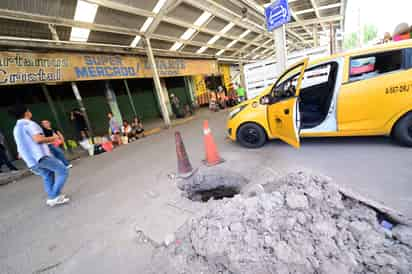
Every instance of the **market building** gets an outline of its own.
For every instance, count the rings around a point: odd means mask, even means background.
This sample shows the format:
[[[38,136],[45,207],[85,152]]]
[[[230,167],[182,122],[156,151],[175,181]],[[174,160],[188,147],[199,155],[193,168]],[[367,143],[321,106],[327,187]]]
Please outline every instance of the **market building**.
[[[1,129],[13,149],[11,130],[15,121],[8,113],[9,107],[18,102],[28,105],[37,120],[48,119],[68,136],[73,137],[73,126],[69,118],[69,112],[74,108],[83,108],[94,134],[103,135],[107,132],[107,112],[111,111],[121,120],[139,116],[145,121],[162,118],[167,127],[172,117],[170,94],[176,94],[184,105],[206,105],[209,101],[209,91],[220,85],[229,90],[235,84],[244,85],[243,64],[270,58],[275,55],[273,35],[265,30],[264,15],[261,5],[247,4],[246,12],[241,1],[172,1],[168,0],[128,1],[73,0],[57,1],[36,0],[32,1],[3,1],[0,5],[0,89],[3,95],[0,105]],[[345,1],[329,0],[321,7],[309,0],[304,3],[292,1],[291,6],[295,12],[287,30],[288,51],[298,51],[316,45],[320,31],[325,31],[327,25],[333,32],[342,27]]]

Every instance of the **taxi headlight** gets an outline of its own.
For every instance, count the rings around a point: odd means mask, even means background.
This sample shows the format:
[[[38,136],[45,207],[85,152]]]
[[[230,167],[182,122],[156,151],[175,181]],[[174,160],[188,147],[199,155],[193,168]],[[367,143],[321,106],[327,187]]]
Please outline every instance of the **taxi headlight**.
[[[232,119],[248,105],[243,105],[241,106],[236,108],[229,113],[229,119]]]

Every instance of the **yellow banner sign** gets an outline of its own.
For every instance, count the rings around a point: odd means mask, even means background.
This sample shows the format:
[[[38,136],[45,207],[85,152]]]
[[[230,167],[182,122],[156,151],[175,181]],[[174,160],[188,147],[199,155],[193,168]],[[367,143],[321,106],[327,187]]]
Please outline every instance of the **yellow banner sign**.
[[[8,85],[23,84],[89,80],[134,78],[152,78],[152,70],[147,58],[139,56],[111,55],[78,54],[72,53],[28,53],[0,52],[0,85]],[[215,60],[180,59],[168,58],[156,58],[157,67],[160,77],[183,76],[206,74],[218,74],[218,66]]]

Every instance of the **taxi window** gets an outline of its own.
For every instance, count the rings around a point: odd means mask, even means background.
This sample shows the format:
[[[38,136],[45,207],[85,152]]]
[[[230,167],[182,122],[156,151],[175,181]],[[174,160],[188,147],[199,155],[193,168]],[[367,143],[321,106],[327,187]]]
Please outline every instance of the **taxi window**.
[[[378,53],[362,56],[351,58],[350,63],[350,81],[355,81],[367,79],[371,78],[387,73],[399,70],[402,68],[402,50],[391,51]]]
[[[412,48],[408,48],[404,50],[404,56],[403,65],[405,69],[409,69],[412,68]]]
[[[319,65],[315,67],[307,69],[304,74],[301,89],[305,89],[305,88],[317,85],[323,84],[329,81],[329,77],[331,72],[331,67],[333,66],[329,63],[330,64]]]
[[[272,98],[276,98],[277,100],[294,96],[296,91],[296,88],[300,74],[301,74],[302,64],[298,64],[290,69],[278,79],[276,85],[274,85],[271,91],[271,96]]]

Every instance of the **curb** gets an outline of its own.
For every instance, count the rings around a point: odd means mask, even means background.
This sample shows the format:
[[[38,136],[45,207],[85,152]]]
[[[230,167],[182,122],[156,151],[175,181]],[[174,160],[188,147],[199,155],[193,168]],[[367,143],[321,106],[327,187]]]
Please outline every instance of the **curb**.
[[[34,174],[28,169],[22,169],[17,172],[11,172],[7,173],[8,176],[4,178],[0,178],[0,186],[1,186],[16,182]],[[196,116],[191,116],[180,120],[176,120],[173,124],[172,122],[171,128],[184,124],[191,121],[196,118],[194,117]],[[154,134],[160,133],[163,129],[164,128],[158,127],[145,131],[145,136],[156,135]],[[82,153],[78,153],[80,154],[72,155],[67,155],[67,159],[71,161],[76,160],[82,158]],[[86,153],[84,156],[87,155]]]
[[[10,172],[6,173],[8,176],[4,178],[0,178],[0,186],[15,182],[16,182],[19,180],[29,176],[33,174],[32,173],[29,169],[21,169],[21,170],[14,172]]]

